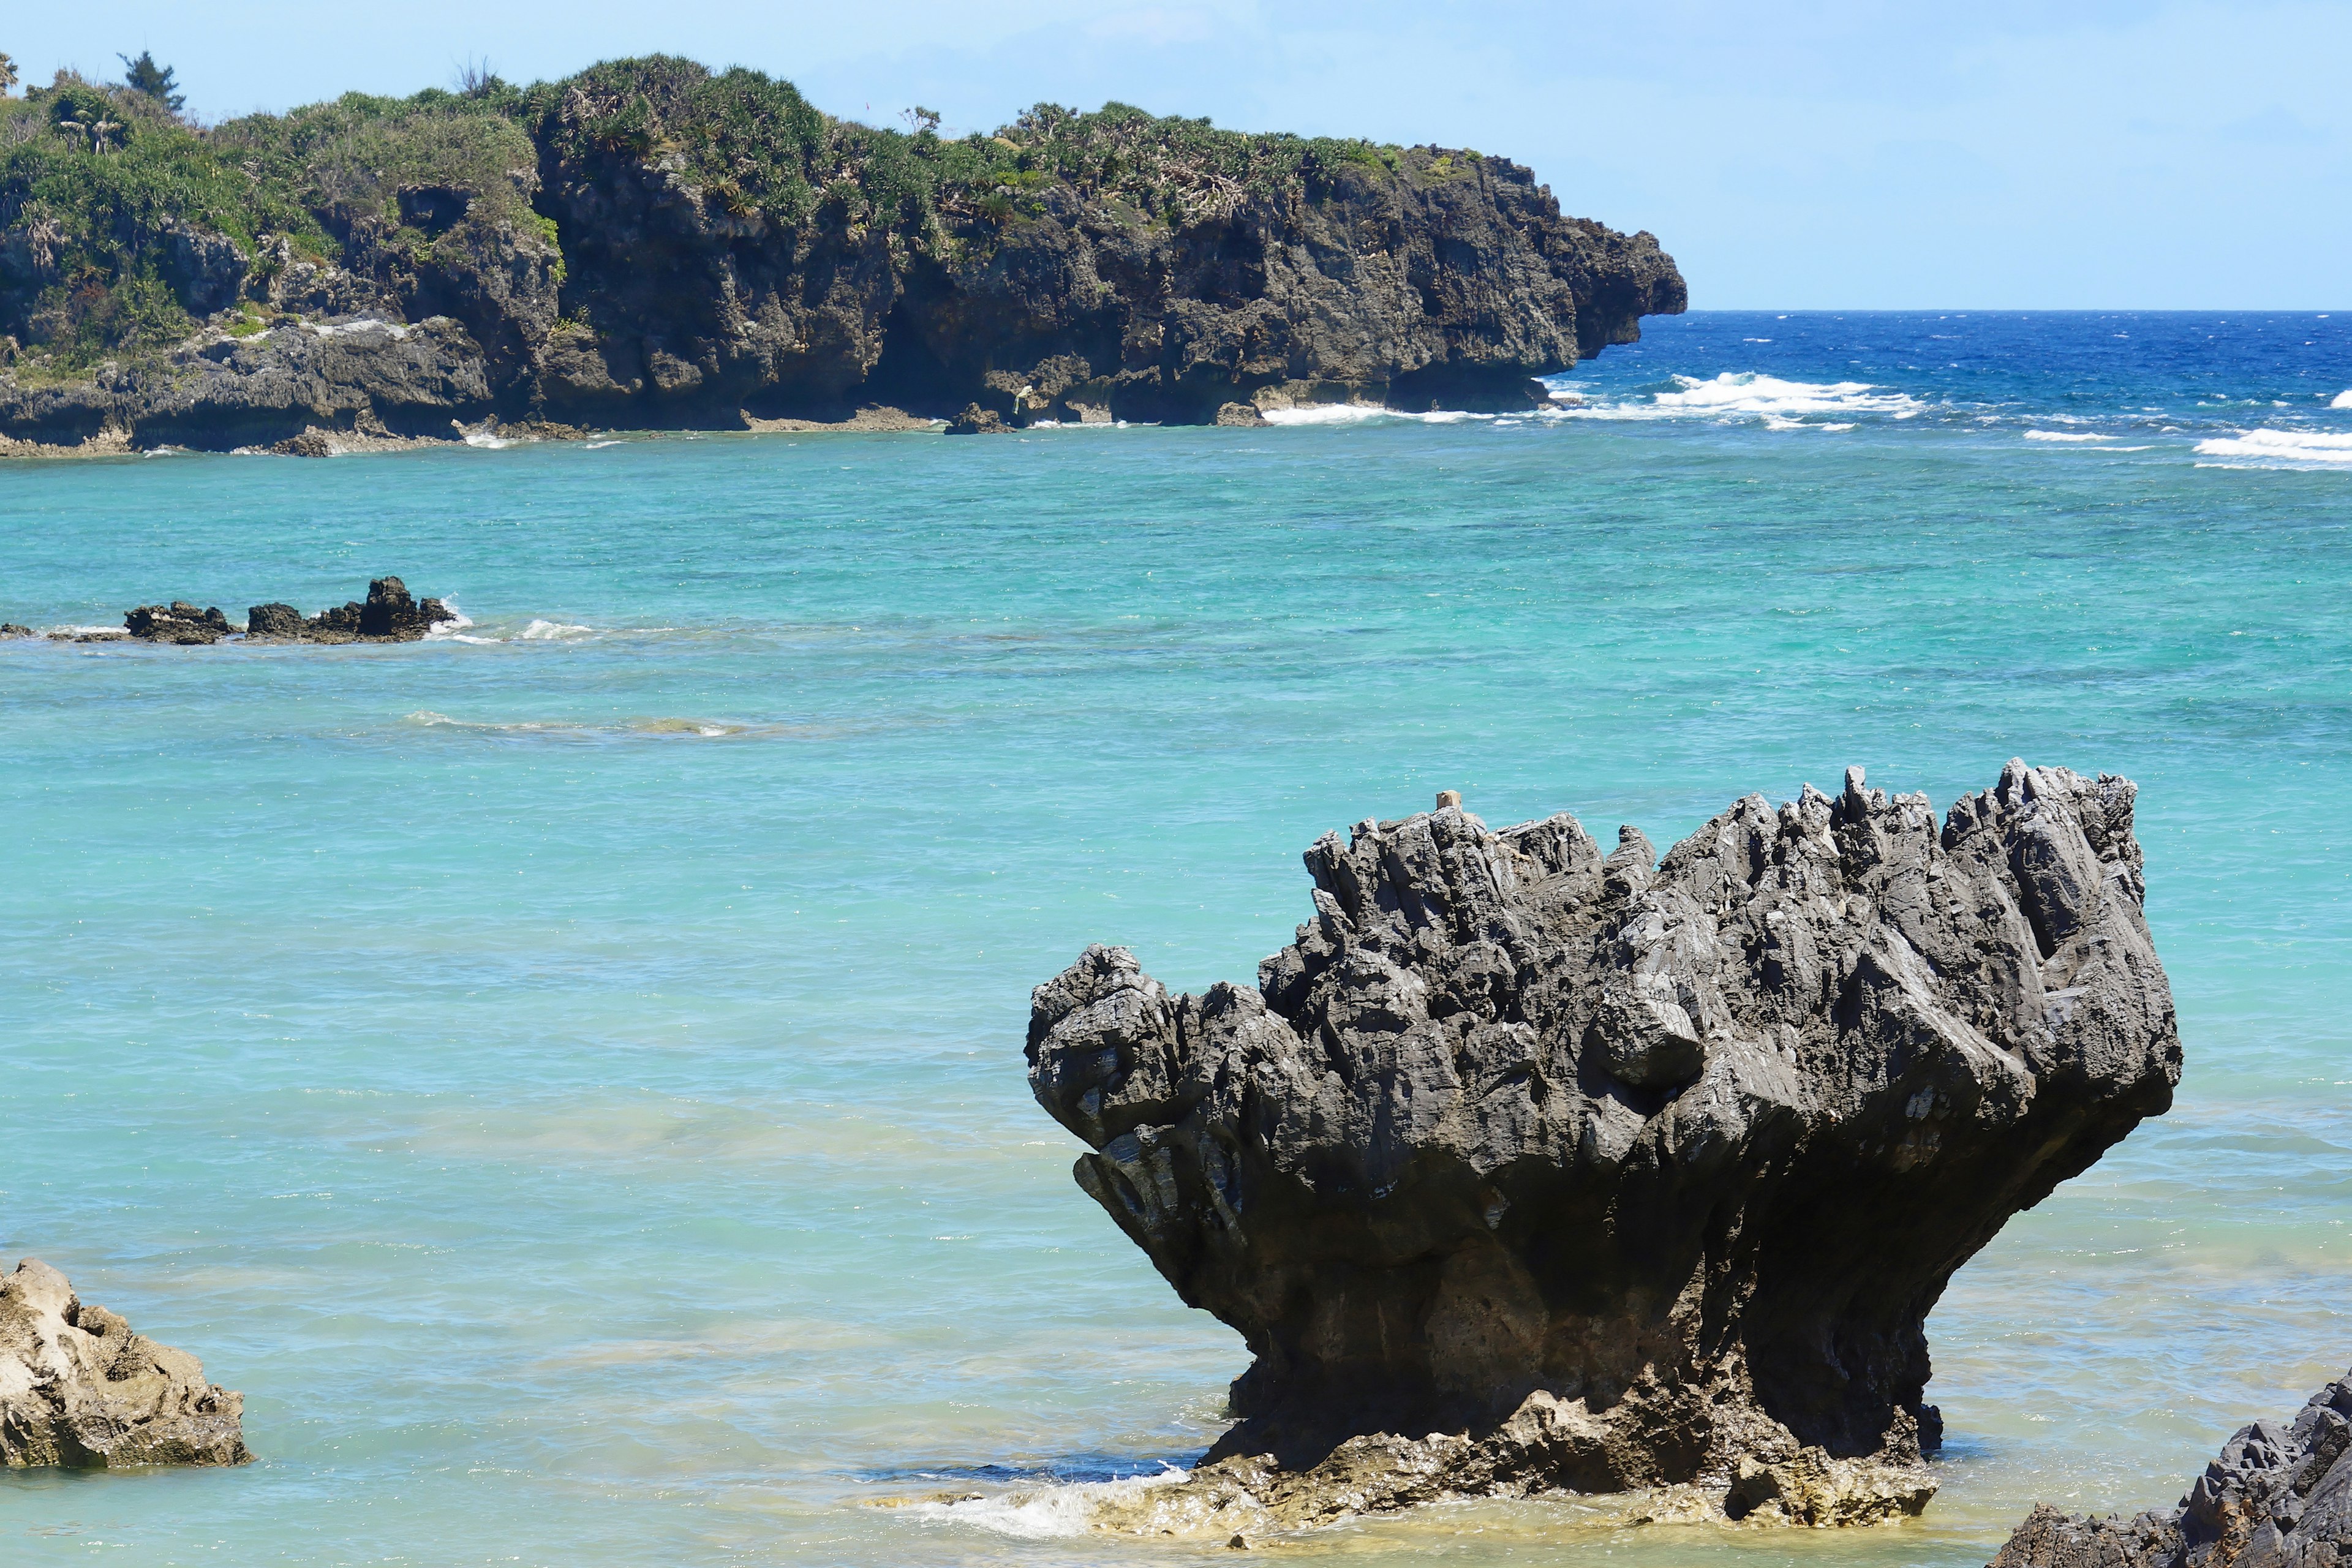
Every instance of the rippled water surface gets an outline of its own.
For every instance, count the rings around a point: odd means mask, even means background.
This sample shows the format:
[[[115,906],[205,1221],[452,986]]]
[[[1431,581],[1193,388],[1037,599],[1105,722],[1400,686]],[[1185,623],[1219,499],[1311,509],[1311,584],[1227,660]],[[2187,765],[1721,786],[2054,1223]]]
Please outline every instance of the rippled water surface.
[[[2153,924],[2179,999],[2189,1066],[2177,1109],[2009,1229],[1959,1276],[1929,1325],[1951,1445],[1925,1520],[1853,1534],[1623,1527],[1572,1501],[1459,1507],[1260,1545],[1302,1558],[1978,1565],[2035,1499],[2124,1510],[2168,1501],[2227,1433],[2352,1363],[2352,317],[1709,316],[1671,321],[1559,382],[1583,401],[1541,417],[1307,418],[1265,430],[1047,429],[1021,437],[683,437],[324,460],[205,457],[0,467],[0,617],[43,626],[109,624],[141,601],[339,603],[388,570],[470,616],[460,637],[405,647],[161,648],[1,643],[0,1251],[39,1257],[245,1394],[256,1466],[233,1472],[0,1477],[0,1562],[158,1563],[1181,1563],[1221,1545],[1071,1535],[1078,1489],[1197,1456],[1244,1357],[1233,1333],[1186,1309],[1067,1177],[1076,1145],[1030,1103],[1021,1071],[1027,990],[1096,938],[1125,942],[1171,984],[1246,976],[1310,909],[1297,853],[1328,826],[1422,808],[1444,786],[1496,825],[1570,807],[1599,834],[1632,820],[1663,845],[1751,788],[1782,797],[1861,762],[1875,784],[1949,797],[1990,784],[2011,754],[2137,778]]]

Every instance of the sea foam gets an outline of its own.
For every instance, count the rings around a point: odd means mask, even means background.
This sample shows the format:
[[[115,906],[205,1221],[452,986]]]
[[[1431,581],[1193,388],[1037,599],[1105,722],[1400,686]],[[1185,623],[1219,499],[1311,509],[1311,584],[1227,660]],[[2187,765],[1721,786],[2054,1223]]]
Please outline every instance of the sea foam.
[[[1432,424],[1447,424],[1496,419],[1494,414],[1438,410],[1419,413],[1369,405],[1347,404],[1321,404],[1267,410],[1263,415],[1268,424],[1293,426],[1356,424],[1377,420],[1408,420]]]
[[[2194,450],[2200,456],[2240,459],[2237,464],[2203,466],[2229,466],[2318,468],[2352,467],[2352,435],[2257,428],[2231,437],[2198,441]]]
[[[1763,420],[1772,428],[1790,428],[1811,423],[1804,416],[1880,415],[1906,419],[1927,410],[1925,403],[1906,394],[1861,382],[1815,383],[1789,380],[1758,373],[1725,372],[1709,380],[1676,374],[1669,388],[1634,395],[1627,400],[1561,409],[1562,416],[1620,420],[1694,417],[1725,420]]]
[[[2352,388],[2338,394],[2331,402],[2329,405],[2332,409],[2352,409]]]

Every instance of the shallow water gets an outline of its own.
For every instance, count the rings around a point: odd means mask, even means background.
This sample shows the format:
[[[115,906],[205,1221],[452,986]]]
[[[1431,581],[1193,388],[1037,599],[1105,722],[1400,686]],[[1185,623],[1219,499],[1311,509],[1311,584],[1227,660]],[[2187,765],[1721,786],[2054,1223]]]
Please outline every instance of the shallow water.
[[[1587,401],[1556,418],[1331,418],[1264,430],[1067,429],[971,442],[914,435],[671,437],[317,460],[188,457],[0,468],[0,617],[45,626],[111,624],[133,602],[338,603],[388,570],[472,616],[460,637],[395,647],[175,649],[0,643],[0,780],[9,920],[0,929],[0,1253],[39,1257],[245,1394],[256,1466],[234,1472],[0,1477],[0,1556],[13,1563],[1180,1563],[1217,1544],[1073,1537],[1070,1484],[1151,1473],[1207,1444],[1239,1342],[1174,1296],[1067,1177],[1076,1145],[1031,1104],[1020,1069],[1027,991],[1094,939],[1123,941],[1171,985],[1246,976],[1309,910],[1297,852],[1328,826],[1422,808],[1444,786],[1496,825],[1569,807],[1599,834],[1633,820],[1664,845],[1744,792],[1834,784],[1846,763],[1944,804],[2017,755],[2138,779],[2153,924],[2179,999],[2189,1064],[2179,1102],[1964,1268],[1929,1324],[1950,1447],[1925,1520],[1850,1534],[1617,1526],[1576,1502],[1464,1506],[1260,1544],[1299,1557],[1979,1564],[2033,1500],[2124,1510],[2168,1501],[2227,1433],[2352,1363],[2352,489],[2351,317],[1712,316],[1667,321],[1560,382]],[[988,1500],[951,1510],[866,1506],[947,1489]]]

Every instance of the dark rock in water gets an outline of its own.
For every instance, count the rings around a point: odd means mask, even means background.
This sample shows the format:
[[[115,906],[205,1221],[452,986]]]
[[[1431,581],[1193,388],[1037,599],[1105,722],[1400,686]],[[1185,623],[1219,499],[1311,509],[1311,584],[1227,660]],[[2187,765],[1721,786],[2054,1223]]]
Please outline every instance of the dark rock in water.
[[[2046,1505],[2037,1506],[1993,1560],[1992,1568],[2339,1568],[2352,1562],[2352,1373],[2322,1387],[2287,1424],[2259,1421],[2237,1431],[2173,1510],[2144,1512],[2128,1521],[2068,1515]]]
[[[116,1313],[79,1301],[63,1274],[37,1260],[26,1259],[0,1280],[0,1465],[8,1468],[103,1468],[154,1464],[236,1465],[251,1458],[241,1436],[241,1395],[206,1383],[198,1358],[137,1335]]]
[[[247,630],[247,637],[289,640],[300,638],[303,628],[303,618],[293,605],[275,602],[249,607]]]
[[[413,598],[399,577],[372,580],[360,618],[360,632],[362,637],[390,638],[409,632],[421,637],[425,628]]]
[[[975,403],[969,405],[949,423],[946,433],[951,435],[966,435],[1004,433],[1012,429],[995,411],[983,408]]]
[[[30,637],[36,635],[32,628],[13,622],[0,623],[0,638],[16,637]]]
[[[421,639],[434,625],[458,619],[439,598],[415,599],[397,576],[370,581],[367,601],[331,607],[306,621],[293,606],[277,602],[248,609],[247,637],[278,640],[299,640],[333,644],[359,641],[412,641]]]
[[[1918,1459],[1939,1440],[1923,1323],[1953,1272],[2000,1230],[2170,1100],[2181,1059],[2172,1003],[2145,922],[2132,783],[2010,763],[1994,789],[1957,802],[1939,827],[1927,798],[1868,790],[1854,768],[1839,796],[1740,800],[1657,861],[1632,828],[1609,856],[1567,815],[1496,832],[1457,806],[1327,836],[1307,853],[1317,915],[1246,984],[1171,997],[1125,950],[1097,946],[1034,993],[1027,1051],[1036,1099],[1090,1147],[1075,1175],[1182,1296],[1241,1331],[1256,1360],[1231,1391],[1235,1424],[1187,1485],[1233,1487],[1309,1517],[1328,1500],[1376,1508],[1444,1493],[1705,1482],[1732,1512],[1832,1522],[1916,1510],[1934,1489]]]
[[[1218,426],[1252,426],[1266,425],[1267,421],[1254,403],[1230,402],[1221,405],[1213,422]]]
[[[142,640],[179,645],[210,645],[235,630],[218,607],[200,609],[186,601],[173,601],[167,605],[142,605],[126,613],[124,624],[129,636]]]

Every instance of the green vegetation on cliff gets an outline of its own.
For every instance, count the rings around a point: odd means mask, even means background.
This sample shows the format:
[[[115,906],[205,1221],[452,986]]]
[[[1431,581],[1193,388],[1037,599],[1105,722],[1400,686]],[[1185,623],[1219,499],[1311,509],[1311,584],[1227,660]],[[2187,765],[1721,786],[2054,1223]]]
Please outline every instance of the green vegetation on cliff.
[[[1401,150],[1361,142],[1233,132],[1115,103],[1093,113],[1042,104],[996,132],[944,139],[929,111],[910,111],[908,132],[833,119],[788,84],[741,68],[718,72],[663,55],[600,64],[564,80],[520,88],[488,77],[459,93],[431,89],[402,100],[362,95],[203,128],[180,118],[171,73],[144,55],[131,66],[138,86],[100,85],[67,73],[22,99],[0,100],[0,357],[28,350],[58,370],[173,343],[291,260],[416,265],[465,240],[450,233],[455,217],[561,238],[535,205],[542,167],[612,153],[667,167],[730,215],[776,227],[824,229],[854,239],[879,228],[899,247],[965,256],[1039,211],[1050,186],[1122,203],[1142,222],[1179,226],[1223,220],[1243,201],[1328,178],[1343,167],[1395,173]],[[244,264],[224,297],[222,257],[206,250],[226,239]]]

